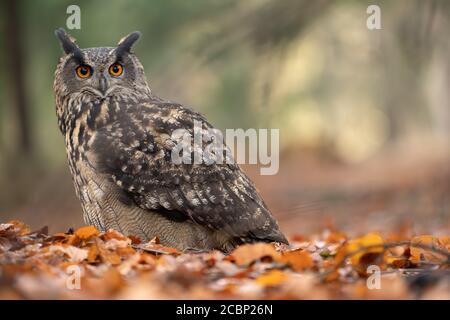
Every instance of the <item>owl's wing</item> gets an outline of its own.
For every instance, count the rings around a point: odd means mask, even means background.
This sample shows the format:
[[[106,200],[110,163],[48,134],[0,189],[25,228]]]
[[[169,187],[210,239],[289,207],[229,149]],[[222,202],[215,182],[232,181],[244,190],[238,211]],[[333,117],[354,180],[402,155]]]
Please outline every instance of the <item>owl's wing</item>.
[[[172,152],[177,144],[171,137],[174,130],[185,129],[193,136],[194,120],[202,125],[203,130],[213,128],[202,115],[183,106],[171,103],[156,101],[152,103],[141,103],[129,105],[116,115],[117,119],[112,125],[98,129],[92,147],[96,157],[98,169],[107,174],[122,190],[127,200],[131,200],[142,208],[163,214],[170,219],[190,219],[213,230],[221,230],[244,241],[253,240],[275,241],[287,243],[286,239],[280,231],[277,224],[259,195],[254,185],[235,163],[191,164],[177,164],[172,161]],[[194,158],[193,152],[188,155]]]

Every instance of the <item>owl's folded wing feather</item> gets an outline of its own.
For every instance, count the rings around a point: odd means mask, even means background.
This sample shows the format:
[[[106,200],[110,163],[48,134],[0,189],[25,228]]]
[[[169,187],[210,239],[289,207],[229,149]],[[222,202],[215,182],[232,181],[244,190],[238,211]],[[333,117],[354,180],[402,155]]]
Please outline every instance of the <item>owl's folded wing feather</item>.
[[[185,129],[193,135],[194,121],[199,121],[204,129],[212,128],[201,115],[180,105],[155,101],[151,103],[132,104],[126,108],[119,108],[127,111],[117,115],[117,120],[110,126],[98,129],[92,148],[97,160],[97,165],[102,172],[108,175],[124,193],[126,197],[142,208],[165,215],[169,218],[179,216],[187,218],[214,230],[221,230],[234,237],[240,238],[245,241],[249,239],[270,241],[287,242],[253,184],[235,163],[191,164],[175,164],[172,160],[172,151],[177,142],[170,137],[175,129]]]

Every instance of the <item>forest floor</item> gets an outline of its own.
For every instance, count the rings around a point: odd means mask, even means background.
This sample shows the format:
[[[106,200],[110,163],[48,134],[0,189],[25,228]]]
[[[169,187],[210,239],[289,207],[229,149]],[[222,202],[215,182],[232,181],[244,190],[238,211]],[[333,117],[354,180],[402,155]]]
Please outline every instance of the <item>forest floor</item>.
[[[101,233],[90,225],[67,233],[47,234],[47,228],[33,232],[23,223],[13,221],[0,225],[0,299],[219,299],[450,299],[450,238],[425,235],[409,237],[401,232],[385,238],[376,233],[370,233],[358,238],[350,238],[340,231],[328,229],[313,237],[292,236],[290,246],[263,243],[243,245],[237,248],[228,256],[216,251],[204,253],[185,253],[159,245],[157,238],[145,244],[132,237],[127,237],[115,231]]]
[[[112,231],[101,233],[92,226],[82,227],[79,205],[74,197],[70,180],[51,176],[33,196],[15,209],[7,210],[0,222],[0,299],[81,299],[302,299],[450,299],[450,170],[448,154],[441,155],[424,150],[417,154],[386,156],[365,164],[348,166],[292,154],[285,155],[278,176],[258,176],[256,167],[245,168],[256,184],[290,241],[290,246],[271,244],[242,245],[228,256],[216,251],[205,253],[185,253],[163,246],[155,239],[148,243],[141,243],[139,239]],[[55,191],[54,183],[59,183],[62,187]],[[75,227],[67,231],[69,225]]]

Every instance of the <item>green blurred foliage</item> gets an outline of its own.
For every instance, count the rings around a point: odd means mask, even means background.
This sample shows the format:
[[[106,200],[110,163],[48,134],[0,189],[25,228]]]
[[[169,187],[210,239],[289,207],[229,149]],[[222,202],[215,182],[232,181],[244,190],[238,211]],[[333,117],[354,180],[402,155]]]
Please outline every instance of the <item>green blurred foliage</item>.
[[[111,46],[130,31],[141,30],[143,37],[134,49],[143,63],[153,91],[164,98],[193,106],[220,128],[255,127],[280,127],[283,148],[310,147],[336,154],[344,160],[357,161],[366,159],[380,150],[391,141],[425,131],[447,137],[449,128],[447,120],[449,104],[445,87],[450,76],[448,57],[449,3],[445,1],[365,1],[239,0],[91,1],[22,0],[19,5],[23,36],[25,77],[34,147],[33,160],[26,164],[50,168],[65,165],[64,144],[56,124],[52,87],[53,73],[61,51],[53,33],[57,27],[65,26],[67,5],[76,4],[81,8],[81,30],[69,31],[82,47]],[[15,122],[11,105],[9,75],[0,68],[0,164],[4,168],[16,158]],[[375,2],[382,8],[382,30],[370,31],[366,28],[366,7]],[[0,57],[5,64],[5,47],[2,31]],[[6,18],[2,9],[2,22]]]

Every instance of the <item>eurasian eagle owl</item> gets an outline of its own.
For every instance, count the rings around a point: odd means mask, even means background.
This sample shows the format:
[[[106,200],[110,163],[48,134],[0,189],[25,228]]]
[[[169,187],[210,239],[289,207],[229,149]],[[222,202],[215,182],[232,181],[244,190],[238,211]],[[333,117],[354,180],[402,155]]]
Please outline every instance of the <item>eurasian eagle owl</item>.
[[[171,134],[178,129],[185,129],[192,133],[194,121],[200,122],[205,130],[213,128],[202,115],[182,105],[166,101],[157,97],[148,86],[142,65],[136,55],[131,52],[131,48],[141,34],[134,32],[122,39],[116,47],[105,47],[80,49],[72,38],[62,28],[55,31],[65,53],[60,60],[55,73],[54,88],[59,127],[65,139],[69,164],[77,195],[81,201],[85,223],[94,225],[101,230],[115,229],[127,235],[135,235],[146,241],[158,236],[162,244],[183,250],[190,249],[202,250],[219,249],[228,253],[238,244],[259,241],[288,243],[253,184],[236,163],[190,164],[177,164],[171,161],[171,151],[174,145]]]

